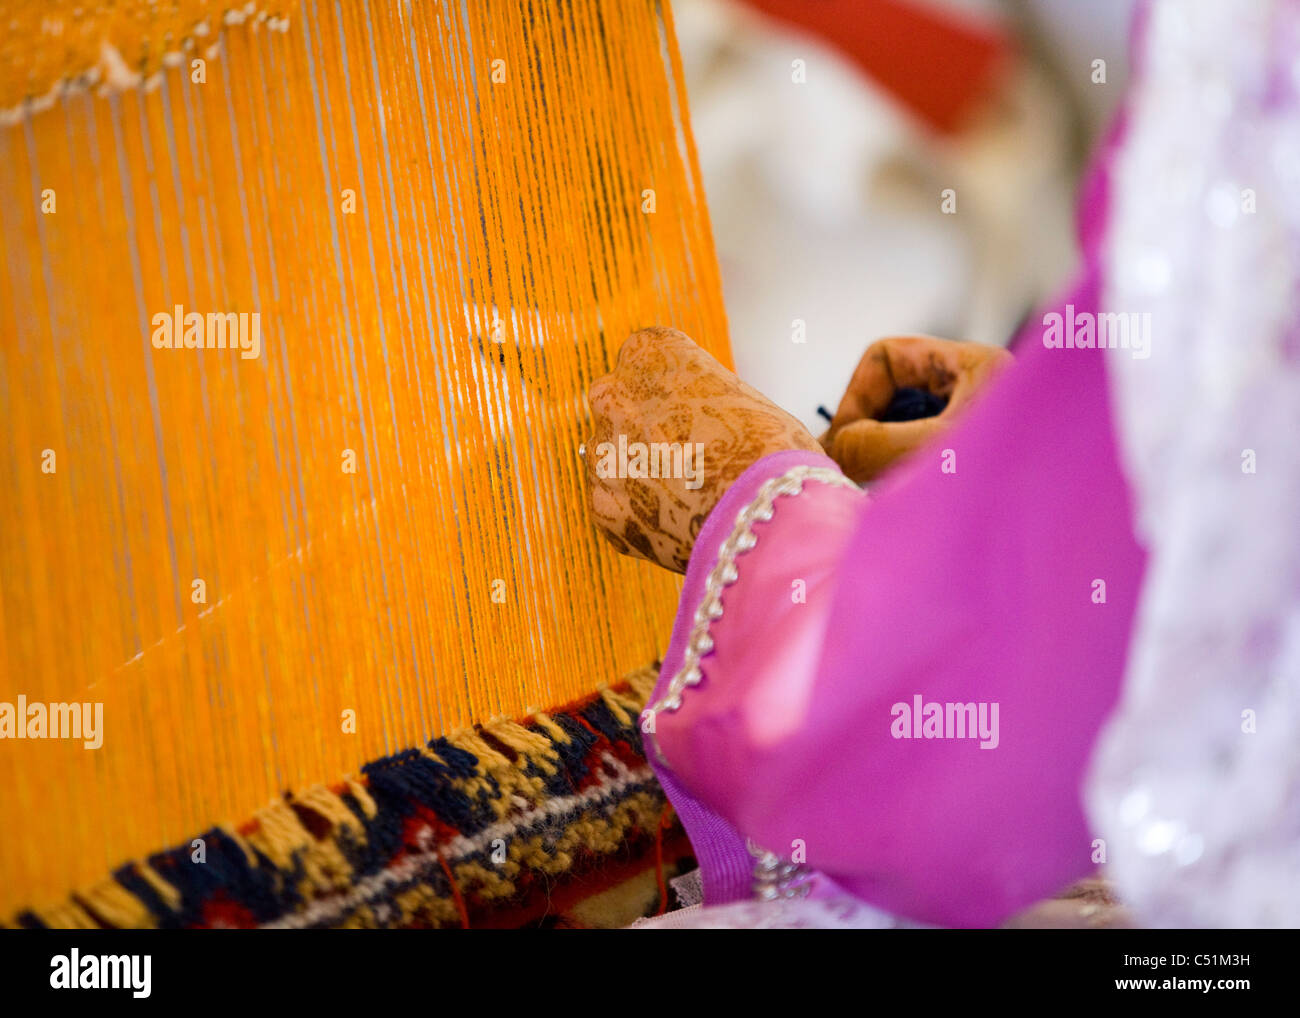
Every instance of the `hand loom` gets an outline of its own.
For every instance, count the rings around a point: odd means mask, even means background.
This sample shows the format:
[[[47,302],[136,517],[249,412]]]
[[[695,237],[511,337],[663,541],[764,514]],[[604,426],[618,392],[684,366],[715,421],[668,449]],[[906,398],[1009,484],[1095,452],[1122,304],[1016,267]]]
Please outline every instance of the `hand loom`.
[[[458,925],[523,922],[542,886],[655,848],[665,804],[641,753],[637,716],[670,632],[678,578],[611,553],[587,521],[580,449],[590,426],[583,394],[634,328],[670,322],[730,363],[719,283],[667,0],[391,0],[258,3],[32,0],[10,5],[0,50],[0,403],[8,433],[0,448],[0,724],[0,923],[34,926]],[[72,728],[91,721],[101,704],[97,749]]]

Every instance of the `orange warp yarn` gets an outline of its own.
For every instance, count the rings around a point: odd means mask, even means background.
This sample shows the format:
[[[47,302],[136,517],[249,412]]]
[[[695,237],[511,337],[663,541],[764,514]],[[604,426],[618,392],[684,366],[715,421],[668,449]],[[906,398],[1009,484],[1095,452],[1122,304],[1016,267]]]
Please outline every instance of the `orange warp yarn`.
[[[0,916],[61,895],[124,861],[250,814],[284,789],[335,780],[370,760],[472,722],[574,699],[662,654],[679,586],[669,575],[609,553],[586,520],[579,448],[590,424],[582,393],[635,327],[670,322],[729,360],[720,290],[667,5],[651,0],[299,3],[243,8],[233,17],[206,3],[30,2],[14,5],[0,85],[0,408],[8,427],[0,454],[0,704],[102,704],[102,746],[51,737],[0,738]]]

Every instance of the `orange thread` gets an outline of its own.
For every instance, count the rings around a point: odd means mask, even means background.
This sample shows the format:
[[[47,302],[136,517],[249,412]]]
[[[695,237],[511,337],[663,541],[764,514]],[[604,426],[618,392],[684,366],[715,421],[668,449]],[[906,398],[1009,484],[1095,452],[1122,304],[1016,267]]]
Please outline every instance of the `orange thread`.
[[[659,907],[655,915],[662,915],[667,911],[669,903],[668,892],[663,855],[663,833],[672,826],[672,819],[673,813],[671,805],[666,803],[662,811],[656,827],[656,874],[660,895]]]
[[[448,880],[453,899],[461,919],[462,929],[470,929],[469,913],[455,878],[449,865],[443,856],[440,847],[435,847],[439,862]]]

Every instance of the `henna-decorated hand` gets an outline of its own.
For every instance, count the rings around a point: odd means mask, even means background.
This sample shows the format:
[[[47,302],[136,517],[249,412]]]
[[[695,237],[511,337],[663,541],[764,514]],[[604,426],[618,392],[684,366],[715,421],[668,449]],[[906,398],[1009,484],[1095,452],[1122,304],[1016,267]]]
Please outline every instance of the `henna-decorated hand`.
[[[584,448],[593,516],[600,531],[620,552],[653,561],[669,569],[684,573],[700,526],[731,483],[748,467],[768,453],[791,449],[822,451],[813,437],[798,421],[733,374],[680,331],[649,327],[631,335],[620,348],[614,372],[592,382],[588,393],[596,430]],[[657,461],[661,477],[648,476]]]
[[[821,444],[848,477],[859,483],[873,479],[891,464],[949,426],[954,417],[993,376],[1012,361],[1010,353],[998,347],[918,336],[884,338],[870,345],[857,367],[828,430],[820,438]],[[946,407],[936,416],[907,421],[885,422],[877,419],[885,410],[899,387],[919,388],[948,399]]]

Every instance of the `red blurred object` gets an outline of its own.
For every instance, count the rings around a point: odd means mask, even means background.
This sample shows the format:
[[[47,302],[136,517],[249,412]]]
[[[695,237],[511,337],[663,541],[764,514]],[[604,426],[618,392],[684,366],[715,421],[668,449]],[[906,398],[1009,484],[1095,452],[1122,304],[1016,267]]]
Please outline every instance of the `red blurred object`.
[[[913,0],[744,0],[749,6],[783,22],[805,30],[841,50],[867,74],[921,120],[940,132],[950,133],[960,128],[996,86],[1013,50],[1010,38],[991,23]]]

